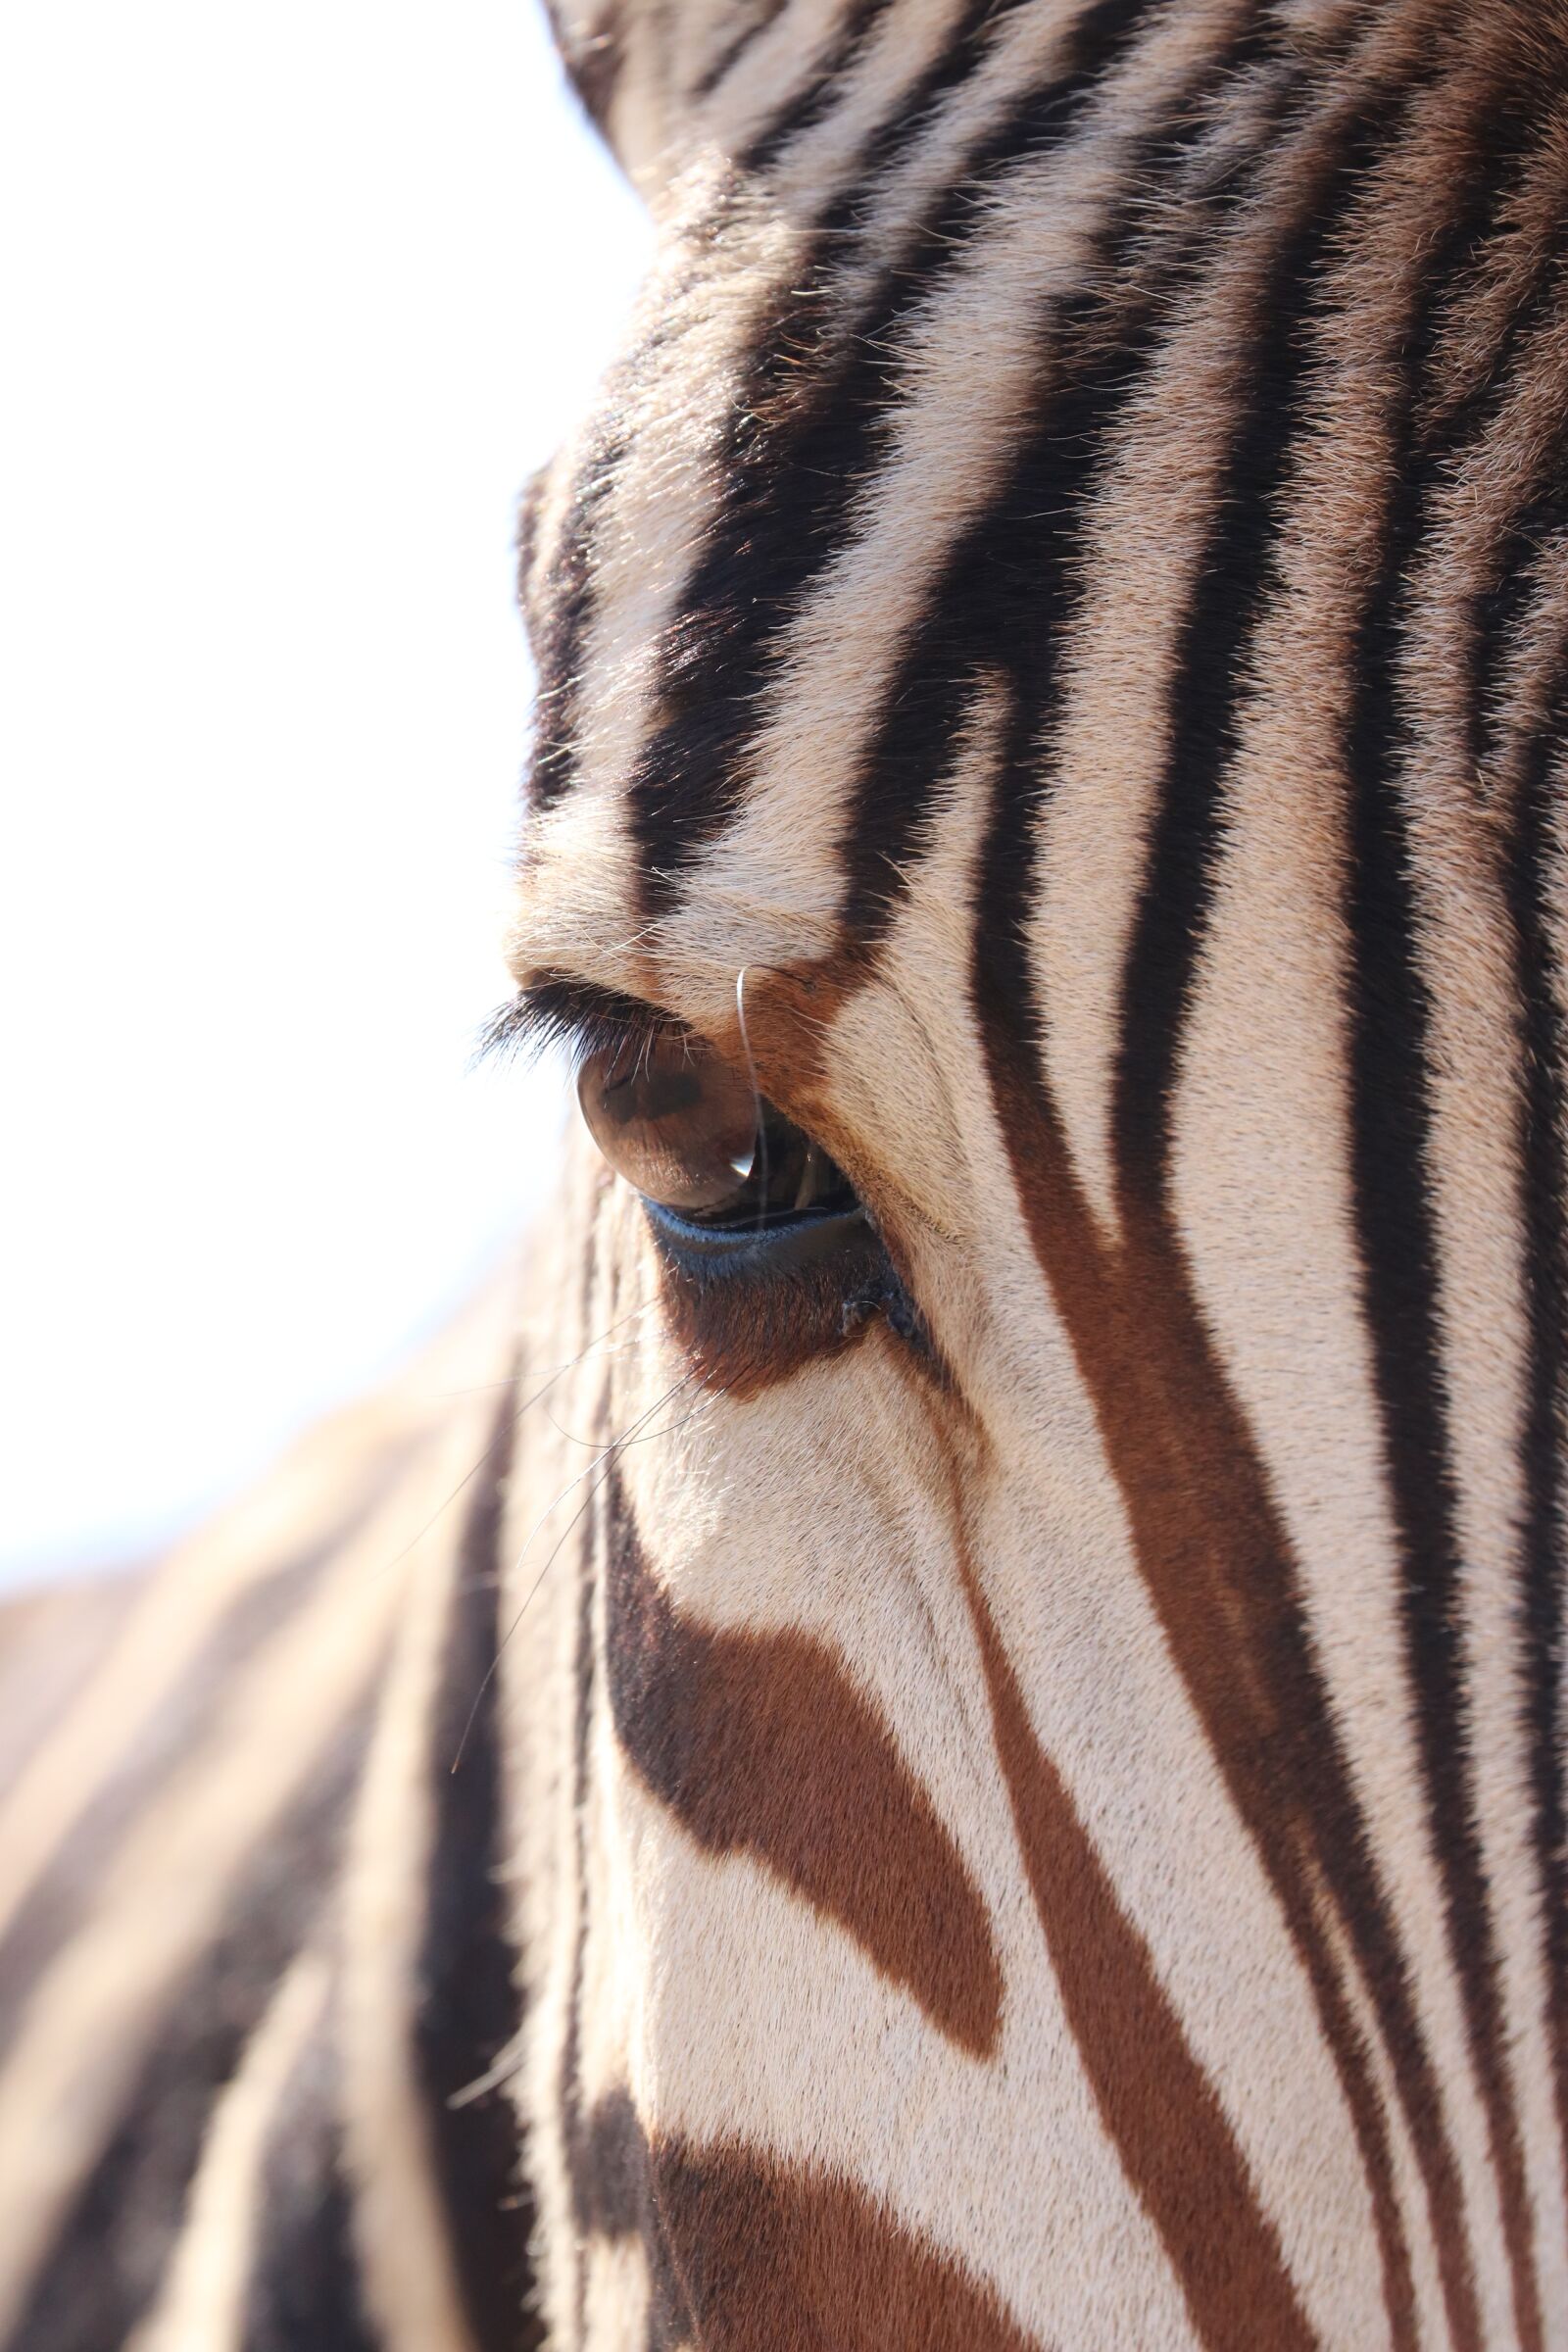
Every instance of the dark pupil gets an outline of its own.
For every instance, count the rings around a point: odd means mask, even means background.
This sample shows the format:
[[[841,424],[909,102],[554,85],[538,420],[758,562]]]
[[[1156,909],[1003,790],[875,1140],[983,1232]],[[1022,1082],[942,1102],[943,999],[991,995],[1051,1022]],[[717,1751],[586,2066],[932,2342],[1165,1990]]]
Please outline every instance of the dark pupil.
[[[780,1118],[771,1105],[763,1104],[764,1116],[760,1131],[751,1192],[765,1206],[783,1209],[796,1206],[811,1148],[801,1131]],[[824,1155],[817,1154],[820,1166],[825,1170],[830,1166]]]
[[[656,1122],[696,1113],[704,1102],[705,1083],[696,1066],[687,1062],[639,1070],[634,1066],[608,1080],[601,1091],[601,1100],[605,1113],[618,1127],[636,1121]]]
[[[613,1167],[651,1200],[707,1223],[738,1227],[764,1219],[854,1203],[854,1195],[837,1167],[802,1131],[755,1094],[748,1078],[699,1039],[672,1036],[628,1053],[610,1052],[593,1057],[580,1074],[579,1094],[588,1126]]]

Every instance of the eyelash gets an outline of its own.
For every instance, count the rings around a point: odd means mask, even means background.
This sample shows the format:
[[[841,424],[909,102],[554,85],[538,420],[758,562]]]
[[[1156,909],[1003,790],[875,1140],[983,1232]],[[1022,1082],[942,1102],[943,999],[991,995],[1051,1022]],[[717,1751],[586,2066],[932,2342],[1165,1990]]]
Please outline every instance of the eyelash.
[[[564,1055],[574,1082],[586,1062],[596,1054],[623,1050],[640,1058],[661,1042],[686,1034],[684,1023],[643,1001],[588,987],[567,977],[544,973],[494,1013],[481,1031],[476,1060],[518,1054],[534,1058],[555,1048]]]
[[[868,1212],[852,1191],[845,1209],[826,1201],[820,1215],[768,1201],[765,1174],[755,1228],[742,1213],[686,1215],[661,1202],[621,1169],[640,1200],[663,1272],[672,1334],[701,1380],[742,1399],[818,1358],[839,1353],[880,1319],[916,1354],[934,1361],[924,1325]],[[564,1050],[580,1089],[598,1059],[611,1072],[611,1087],[647,1075],[657,1094],[656,1064],[672,1044],[683,1048],[675,1070],[710,1068],[722,1067],[712,1049],[673,1016],[640,1000],[613,996],[565,977],[544,973],[493,1018],[483,1038],[482,1054]],[[771,1119],[789,1125],[752,1088],[760,1135]],[[612,1168],[617,1159],[602,1132],[595,1135]]]

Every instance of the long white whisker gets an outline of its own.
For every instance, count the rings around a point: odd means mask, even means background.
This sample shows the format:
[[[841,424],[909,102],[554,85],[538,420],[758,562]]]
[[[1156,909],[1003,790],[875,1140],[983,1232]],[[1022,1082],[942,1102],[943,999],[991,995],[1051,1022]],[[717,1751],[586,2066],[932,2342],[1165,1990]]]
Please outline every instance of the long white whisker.
[[[599,1491],[596,1485],[584,1498],[561,1534],[503,1637],[476,1690],[449,1770],[457,1773],[481,1703],[501,1664],[502,1658],[556,1557]],[[698,1377],[690,1371],[656,1400],[561,1492],[530,1532],[514,1566],[514,1575],[548,1517],[578,1486],[602,1469],[606,1477],[614,1456],[635,1442],[648,1442],[636,1435],[646,1421]],[[676,1434],[696,1415],[689,1415],[668,1430],[648,1433],[649,1438]]]
[[[515,1432],[525,1414],[568,1372],[580,1365],[594,1350],[653,1302],[646,1298],[591,1341],[572,1358],[558,1365],[542,1385],[520,1403],[509,1422],[509,1432]],[[432,1514],[388,1564],[389,1573],[405,1561],[472,1483],[495,1453],[503,1432],[494,1431],[482,1451],[466,1475],[452,1488]],[[504,1381],[496,1386],[512,1385]]]

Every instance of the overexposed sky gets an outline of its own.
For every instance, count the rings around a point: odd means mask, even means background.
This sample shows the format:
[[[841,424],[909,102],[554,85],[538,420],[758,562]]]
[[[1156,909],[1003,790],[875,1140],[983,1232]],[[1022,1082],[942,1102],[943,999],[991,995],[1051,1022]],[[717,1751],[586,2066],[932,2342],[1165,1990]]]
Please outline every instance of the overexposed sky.
[[[511,592],[515,496],[579,413],[619,333],[647,252],[644,222],[566,96],[531,0],[275,0],[265,10],[191,0],[91,0],[13,13],[0,86],[0,315],[7,353],[0,450],[0,778],[5,821],[0,872],[0,1582],[146,1553],[259,1468],[293,1428],[371,1377],[456,1301],[541,1198],[562,1114],[559,1079],[466,1067],[475,1028],[506,988],[497,951],[530,683]]]

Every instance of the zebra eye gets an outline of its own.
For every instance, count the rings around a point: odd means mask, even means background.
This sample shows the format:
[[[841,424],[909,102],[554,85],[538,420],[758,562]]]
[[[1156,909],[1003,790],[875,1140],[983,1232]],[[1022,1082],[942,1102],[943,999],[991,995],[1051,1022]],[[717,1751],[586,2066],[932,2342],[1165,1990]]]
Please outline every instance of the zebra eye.
[[[610,1165],[641,1194],[668,1239],[744,1242],[782,1228],[821,1222],[859,1210],[854,1190],[828,1155],[753,1090],[747,1078],[699,1038],[683,1033],[619,1045],[592,1054],[581,1070],[577,1090],[586,1124]]]
[[[637,1191],[662,1263],[668,1325],[698,1378],[742,1400],[817,1358],[837,1353],[884,1318],[902,1340],[925,1348],[923,1329],[878,1232],[851,1183],[822,1148],[757,1093],[747,1077],[702,1038],[673,1026],[613,1040],[591,1053],[581,1066],[577,1090],[586,1124],[611,1167]]]

